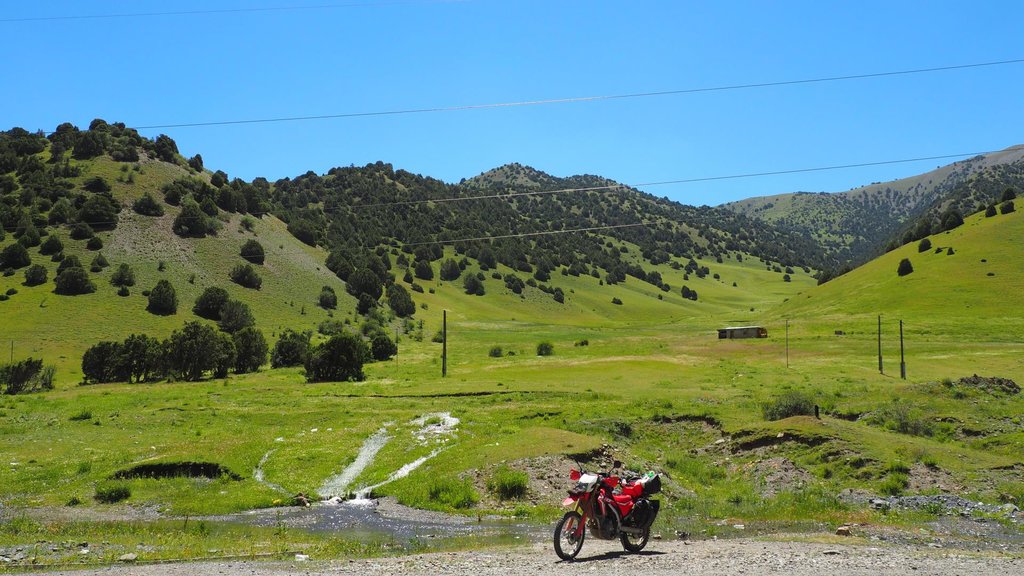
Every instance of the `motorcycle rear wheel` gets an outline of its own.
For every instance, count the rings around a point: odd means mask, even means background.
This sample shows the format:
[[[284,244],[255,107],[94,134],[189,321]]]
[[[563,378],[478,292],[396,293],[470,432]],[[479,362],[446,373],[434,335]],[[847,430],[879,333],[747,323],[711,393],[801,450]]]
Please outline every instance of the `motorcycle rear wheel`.
[[[637,553],[643,550],[649,540],[650,534],[650,528],[643,529],[643,533],[639,536],[634,536],[621,531],[620,536],[620,540],[625,550],[631,553]]]
[[[565,561],[571,561],[577,556],[583,544],[586,532],[585,527],[581,530],[579,529],[582,522],[582,516],[577,512],[571,511],[566,513],[556,525],[554,532],[554,549],[559,558]],[[575,534],[579,530],[579,536]]]

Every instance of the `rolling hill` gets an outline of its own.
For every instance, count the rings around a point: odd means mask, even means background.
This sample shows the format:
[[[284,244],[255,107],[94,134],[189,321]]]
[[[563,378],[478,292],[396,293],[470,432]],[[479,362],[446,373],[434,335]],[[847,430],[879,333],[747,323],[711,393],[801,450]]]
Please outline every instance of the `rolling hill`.
[[[995,202],[1007,187],[1019,189],[1024,185],[1024,146],[1014,146],[1004,150],[953,163],[923,174],[888,182],[871,184],[844,192],[830,193],[814,193],[804,192],[758,197],[725,204],[723,208],[782,226],[797,233],[811,235],[840,264],[860,264],[881,253],[888,244],[902,241],[904,233],[923,220],[930,225],[938,221],[945,210],[954,209],[965,215]]]

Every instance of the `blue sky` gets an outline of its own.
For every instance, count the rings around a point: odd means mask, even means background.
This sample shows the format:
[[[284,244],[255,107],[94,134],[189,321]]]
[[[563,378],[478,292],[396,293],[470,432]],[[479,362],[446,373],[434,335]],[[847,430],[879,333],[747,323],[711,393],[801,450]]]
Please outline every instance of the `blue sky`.
[[[289,116],[346,113],[684,89],[912,69],[1024,58],[1019,38],[1024,2],[615,2],[490,0],[381,2],[286,1],[58,2],[4,2],[0,9],[0,78],[0,126],[51,130],[64,120],[85,127],[95,116],[136,126]],[[207,166],[243,178],[278,178],[378,160],[453,182],[508,162],[520,162],[560,176],[590,172],[628,183],[694,178],[1000,149],[1024,142],[1021,121],[1024,63],[1003,66],[818,84],[529,107],[264,124],[142,130],[149,137],[166,131],[186,155],[202,153]],[[941,162],[933,162],[646,188],[651,193],[691,204],[714,204],[750,196],[797,191],[835,191],[927,171]],[[336,4],[336,8],[15,22],[18,18],[313,5]]]

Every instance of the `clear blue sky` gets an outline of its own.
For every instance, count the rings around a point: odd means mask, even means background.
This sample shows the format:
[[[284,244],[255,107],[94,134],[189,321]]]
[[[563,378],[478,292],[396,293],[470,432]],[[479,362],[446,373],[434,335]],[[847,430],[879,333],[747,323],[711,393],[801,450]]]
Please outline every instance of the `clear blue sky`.
[[[93,117],[142,125],[375,111],[696,88],[900,70],[1024,58],[1020,32],[1024,2],[743,2],[500,0],[378,2],[189,0],[180,2],[59,0],[50,2],[2,2],[0,19],[148,12],[342,4],[347,7],[218,14],[1,22],[0,126],[51,131],[64,120],[85,127]],[[1024,142],[1021,109],[1024,63],[1006,66],[819,84],[530,107],[265,124],[142,130],[148,137],[167,132],[186,156],[201,152],[207,166],[243,178],[276,178],[382,160],[408,170],[454,182],[508,162],[521,162],[560,176],[592,172],[629,184],[998,149]],[[713,204],[750,196],[796,191],[834,191],[926,171],[940,163],[934,162],[651,188],[647,191],[686,203]]]

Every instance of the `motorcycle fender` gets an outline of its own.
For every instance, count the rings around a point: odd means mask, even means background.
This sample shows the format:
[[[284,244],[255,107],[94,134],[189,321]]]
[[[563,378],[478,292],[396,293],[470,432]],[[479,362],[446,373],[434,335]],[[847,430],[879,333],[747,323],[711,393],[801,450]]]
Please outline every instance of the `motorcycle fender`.
[[[563,500],[562,505],[564,507],[576,506],[577,499],[572,497],[568,497]]]

